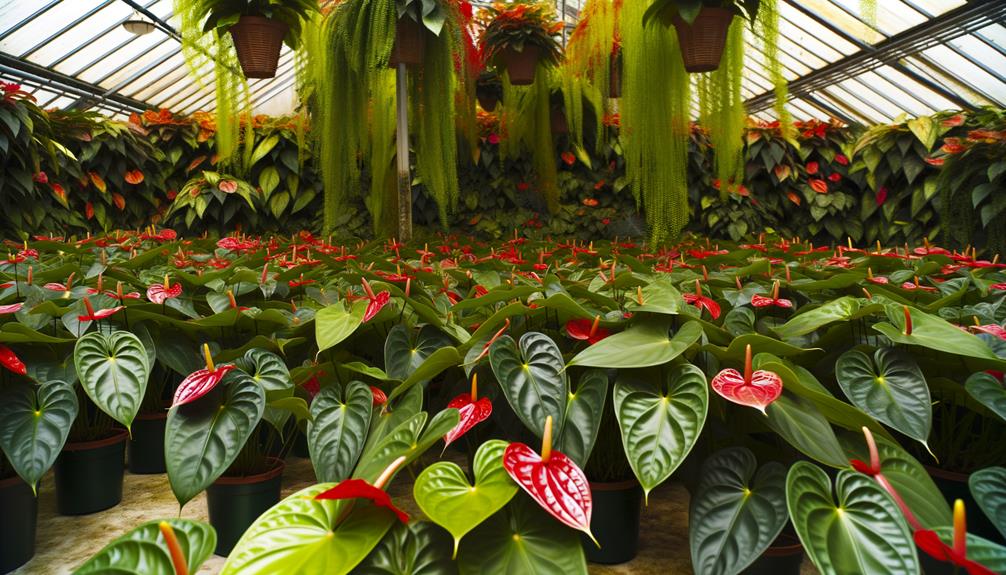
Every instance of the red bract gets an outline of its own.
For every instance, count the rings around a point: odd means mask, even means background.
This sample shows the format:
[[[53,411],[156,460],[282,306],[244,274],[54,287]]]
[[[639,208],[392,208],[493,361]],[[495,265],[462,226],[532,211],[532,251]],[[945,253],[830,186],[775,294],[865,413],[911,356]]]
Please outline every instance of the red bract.
[[[0,344],[0,365],[12,372],[21,375],[25,375],[27,372],[25,365],[10,348],[5,345]]]
[[[446,407],[459,409],[459,423],[444,436],[445,444],[444,449],[479,423],[487,419],[492,414],[492,403],[487,397],[477,398],[477,373],[472,380],[472,389],[470,394],[461,394],[450,401]]]
[[[752,353],[751,346],[747,345],[745,355],[745,365],[743,374],[734,369],[725,369],[719,372],[711,381],[711,386],[716,393],[729,401],[742,405],[756,408],[765,413],[765,409],[781,395],[783,388],[783,383],[780,376],[776,373],[762,370],[752,371]]]
[[[180,283],[171,284],[169,279],[166,275],[163,284],[152,284],[148,289],[146,293],[147,297],[152,303],[159,304],[163,304],[166,300],[175,298],[181,295],[183,289]]]
[[[996,324],[990,324],[988,325],[976,325],[971,328],[975,331],[995,336],[1006,341],[1006,329]]]
[[[718,319],[721,313],[721,309],[718,303],[711,299],[703,296],[700,282],[696,279],[696,293],[692,294],[682,294],[684,301],[689,304],[694,305],[701,310],[704,309],[708,311],[713,320]]]
[[[369,386],[372,394],[372,402],[373,406],[377,406],[384,405],[388,400],[387,396],[384,391],[374,386]]]
[[[95,311],[87,296],[83,300],[87,314],[78,315],[78,321],[97,321],[108,318],[124,308],[124,306],[118,306],[111,308],[99,310]]]
[[[511,443],[504,452],[503,464],[510,477],[544,509],[555,518],[566,525],[583,532],[593,539],[590,529],[592,498],[588,482],[584,474],[573,461],[560,452],[551,450],[551,415],[546,422],[541,456],[524,443]]]
[[[217,366],[214,370],[200,369],[188,375],[179,385],[174,395],[172,407],[190,403],[204,396],[217,386],[226,374],[236,367],[230,364]]]
[[[334,487],[318,494],[313,499],[318,500],[368,499],[376,506],[387,508],[392,511],[402,523],[408,523],[410,517],[394,505],[388,493],[381,489],[372,485],[361,479],[349,479],[343,481]]]
[[[889,283],[889,278],[882,276],[873,276],[872,268],[868,268],[867,281],[879,285],[884,285]]]
[[[13,303],[15,304],[4,305],[0,306],[0,315],[4,315],[19,312],[22,308],[24,303]]]
[[[363,318],[363,322],[367,322],[377,315],[383,307],[390,302],[390,292],[384,291],[375,295],[369,283],[366,279],[362,280],[363,287],[369,301]]]
[[[576,319],[568,321],[564,327],[568,336],[574,339],[586,341],[591,345],[609,336],[610,332],[607,330],[599,327],[600,316],[595,316],[593,321],[586,319]]]
[[[778,298],[780,285],[777,280],[774,284],[773,291],[771,297],[768,297],[756,294],[752,296],[751,303],[754,307],[767,307],[771,306],[789,309],[794,306],[790,300]]]
[[[914,531],[914,541],[919,548],[932,557],[940,561],[950,563],[958,567],[964,568],[969,575],[995,575],[995,572],[974,561],[970,560],[963,554],[959,553],[952,547],[944,543],[934,531],[922,529]]]

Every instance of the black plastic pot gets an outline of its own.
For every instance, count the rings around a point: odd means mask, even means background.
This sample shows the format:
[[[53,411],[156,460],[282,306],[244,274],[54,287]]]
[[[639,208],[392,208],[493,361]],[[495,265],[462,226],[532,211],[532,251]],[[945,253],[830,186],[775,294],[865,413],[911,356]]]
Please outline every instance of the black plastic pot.
[[[963,500],[967,511],[967,522],[968,532],[988,540],[1001,544],[1006,544],[998,530],[981,510],[977,502],[972,496],[968,483],[969,475],[945,470],[928,466],[924,467],[944,497],[952,505],[957,498]]]
[[[207,489],[207,501],[210,523],[217,531],[217,545],[214,553],[221,556],[227,556],[247,529],[261,514],[280,501],[280,489],[282,475],[285,465],[281,459],[269,458],[270,470],[253,476],[232,477],[222,476]]]
[[[114,434],[107,438],[95,441],[66,444],[55,463],[55,479],[58,513],[65,515],[80,515],[92,513],[113,507],[121,501],[125,464],[124,457],[128,433],[124,430],[116,430]]]
[[[0,540],[0,573],[8,573],[26,563],[34,556],[38,505],[37,499],[30,486],[19,477],[0,480]]]
[[[627,481],[612,483],[590,483],[593,505],[591,521],[591,531],[600,545],[600,549],[587,536],[581,536],[586,558],[589,562],[603,564],[616,564],[628,562],[637,555],[639,538],[642,490],[637,480],[633,479]]]
[[[783,532],[776,540],[758,559],[742,572],[742,575],[799,575],[804,557],[804,550],[800,541],[796,536]]]
[[[132,425],[132,436],[128,443],[128,468],[131,473],[138,474],[158,474],[166,472],[166,467],[164,453],[164,441],[167,413],[141,414],[137,416]]]

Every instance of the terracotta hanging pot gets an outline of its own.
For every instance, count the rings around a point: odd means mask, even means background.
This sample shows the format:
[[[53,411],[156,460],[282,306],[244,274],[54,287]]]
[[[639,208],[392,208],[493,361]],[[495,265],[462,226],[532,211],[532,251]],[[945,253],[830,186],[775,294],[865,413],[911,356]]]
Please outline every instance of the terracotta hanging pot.
[[[231,27],[230,31],[240,64],[247,78],[271,78],[275,77],[283,41],[289,30],[288,24],[260,16],[242,16],[236,25]]]
[[[678,15],[674,15],[672,21],[677,31],[681,52],[686,70],[691,73],[700,73],[716,70],[719,66],[726,42],[729,28],[734,16],[734,12],[721,8],[706,7],[701,10],[693,23],[689,24]]]
[[[409,67],[415,67],[423,64],[425,53],[425,27],[411,18],[403,17],[398,20],[397,24],[394,44],[389,62],[389,66],[393,68],[402,63]]]
[[[525,44],[521,52],[508,48],[499,53],[500,59],[506,68],[510,83],[519,86],[530,85],[534,83],[536,67],[541,55],[541,47],[531,44]]]

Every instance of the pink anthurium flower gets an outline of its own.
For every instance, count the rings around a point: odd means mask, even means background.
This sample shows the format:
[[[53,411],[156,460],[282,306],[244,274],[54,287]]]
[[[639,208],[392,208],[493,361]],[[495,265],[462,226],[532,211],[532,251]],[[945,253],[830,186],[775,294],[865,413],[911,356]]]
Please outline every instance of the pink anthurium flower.
[[[479,398],[477,394],[477,373],[472,376],[471,394],[462,394],[449,401],[447,408],[455,408],[459,410],[460,422],[444,436],[445,444],[444,449],[479,423],[487,419],[492,414],[492,402],[486,397]]]
[[[751,303],[753,307],[768,307],[772,306],[789,309],[793,307],[791,300],[779,298],[780,282],[775,280],[771,297],[768,297],[756,294],[752,296]]]
[[[872,269],[868,267],[867,281],[879,285],[884,285],[889,283],[889,278],[882,276],[874,276]]]
[[[682,294],[683,299],[687,303],[695,306],[701,310],[707,310],[714,321],[720,316],[721,310],[720,305],[710,298],[704,297],[700,281],[696,278],[695,283],[696,290],[694,294]]]
[[[206,369],[200,369],[188,375],[179,385],[174,394],[172,407],[187,404],[204,396],[215,388],[227,373],[236,367],[231,364],[226,364],[215,367],[211,355],[208,344],[203,344],[203,352],[206,363]]]
[[[1002,326],[995,324],[981,325],[976,316],[975,320],[975,324],[971,329],[976,332],[989,334],[997,337],[1006,341],[1006,330]]]
[[[314,500],[347,500],[366,499],[372,502],[375,506],[384,507],[392,511],[402,523],[408,524],[409,516],[394,505],[389,495],[383,488],[387,482],[398,468],[407,460],[404,455],[394,460],[375,482],[371,484],[362,479],[348,479],[341,482],[334,487],[315,495]],[[337,524],[348,515],[352,508],[348,506],[337,521]]]
[[[930,292],[934,292],[939,291],[934,287],[921,285],[919,278],[917,276],[914,278],[914,282],[909,281],[902,283],[901,288],[907,290],[911,291],[918,290]]]
[[[578,319],[570,320],[566,323],[565,328],[567,335],[574,339],[586,341],[591,345],[609,336],[610,332],[607,330],[599,327],[600,316],[596,315],[593,321],[585,319]]]
[[[78,321],[97,321],[105,319],[113,315],[124,308],[124,306],[118,306],[111,308],[99,310],[95,311],[88,297],[84,297],[83,300],[87,314],[78,315]]]
[[[776,373],[763,370],[752,371],[752,347],[747,344],[745,352],[745,362],[743,374],[734,369],[725,369],[719,372],[711,381],[711,386],[716,393],[731,402],[758,409],[764,413],[767,407],[781,395],[783,388],[782,378]]]
[[[152,284],[148,289],[146,293],[148,299],[153,303],[158,304],[162,304],[169,299],[175,298],[181,295],[183,289],[180,283],[171,284],[169,276],[166,273],[163,284]]]
[[[121,302],[127,299],[139,299],[143,296],[138,292],[134,292],[124,293],[122,282],[118,281],[116,287],[116,291],[106,291],[105,294]]]
[[[542,448],[540,455],[524,443],[511,443],[504,452],[503,465],[510,477],[544,509],[559,521],[586,534],[597,543],[589,529],[592,511],[592,497],[589,484],[582,470],[570,459],[561,452],[552,450],[552,416],[547,416],[545,425]]]
[[[367,298],[369,302],[363,318],[363,322],[368,322],[379,313],[382,308],[390,302],[390,292],[383,291],[376,295],[366,278],[362,278],[362,284]]]
[[[0,365],[12,372],[21,375],[26,375],[27,371],[25,365],[10,348],[5,345],[0,344]]]
[[[22,309],[23,303],[19,302],[14,304],[4,305],[0,306],[0,315],[5,315],[13,313],[16,313]]]

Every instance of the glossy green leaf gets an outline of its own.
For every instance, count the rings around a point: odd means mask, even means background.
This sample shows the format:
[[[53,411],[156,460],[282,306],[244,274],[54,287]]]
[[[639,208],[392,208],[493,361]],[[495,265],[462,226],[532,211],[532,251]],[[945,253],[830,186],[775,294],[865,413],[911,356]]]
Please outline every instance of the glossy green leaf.
[[[315,334],[319,352],[334,347],[353,334],[362,323],[366,307],[365,302],[354,302],[351,311],[347,311],[343,303],[339,302],[319,310],[315,316]]]
[[[459,423],[458,409],[450,408],[437,413],[427,424],[428,415],[425,411],[418,413],[401,424],[379,442],[371,452],[367,452],[354,472],[353,477],[364,479],[371,482],[375,481],[390,464],[401,456],[407,457],[403,466],[413,461],[437,442],[442,440],[444,435]]]
[[[384,347],[385,357],[385,371],[389,377],[394,379],[405,380],[410,376],[437,350],[452,345],[452,340],[435,327],[428,325],[423,327],[413,338],[413,330],[404,324],[398,324],[389,331]]]
[[[991,467],[972,473],[969,478],[969,489],[981,509],[1002,535],[1006,539],[1006,467]]]
[[[802,461],[792,465],[787,477],[786,492],[790,517],[809,557],[823,575],[873,575],[881,573],[919,574],[919,563],[915,545],[907,524],[890,496],[871,478],[863,474],[846,470],[840,471],[836,479],[834,496],[831,481],[825,472],[811,463]]]
[[[983,372],[978,372],[969,377],[965,384],[965,388],[969,395],[986,407],[998,416],[1004,421],[1006,421],[1006,388],[993,376]]]
[[[293,385],[288,368],[282,358],[275,354],[263,349],[255,348],[247,351],[238,363],[238,367],[244,371],[254,380],[261,385],[266,393],[271,392],[292,389]]]
[[[78,340],[74,350],[74,363],[80,382],[90,399],[103,411],[128,429],[139,409],[144,396],[151,367],[147,353],[138,337],[129,332],[117,331],[110,334],[96,332],[85,335]]]
[[[1006,547],[972,534],[968,532],[966,543],[967,555],[968,559],[979,563],[996,573],[1006,573]],[[946,545],[953,545],[953,527],[945,526],[933,529]]]
[[[951,354],[993,361],[997,364],[1006,365],[1006,360],[1002,360],[980,339],[974,335],[962,330],[942,319],[914,308],[909,308],[912,319],[913,329],[911,335],[904,335],[904,313],[901,307],[889,306],[886,312],[891,323],[882,322],[873,325],[873,329],[877,330],[894,342],[899,344],[916,345]]]
[[[627,458],[646,495],[669,477],[684,460],[696,442],[705,422],[708,406],[708,388],[704,373],[696,366],[685,364],[671,369],[665,381],[659,385],[635,379],[631,373],[623,372],[615,384],[613,396],[615,410]]]
[[[784,391],[782,395],[766,408],[768,426],[794,447],[815,460],[834,467],[845,467],[848,463],[831,426],[827,420],[811,401]]]
[[[518,487],[503,467],[503,454],[509,443],[501,440],[490,440],[480,446],[475,455],[474,462],[475,484],[471,484],[462,469],[453,462],[438,462],[424,469],[416,479],[413,490],[414,497],[420,508],[430,520],[443,527],[454,537],[454,553],[462,537],[505,506],[517,492]]]
[[[393,389],[388,399],[394,399],[421,383],[430,380],[446,370],[459,365],[462,359],[457,349],[452,346],[446,346],[438,349],[431,354],[415,369],[407,379]]]
[[[176,575],[168,547],[160,531],[159,520],[145,523],[112,541],[72,573],[76,575],[106,575],[110,574],[153,575]],[[174,518],[163,520],[171,525],[190,572],[195,573],[214,551],[217,539],[215,530],[209,524],[188,519]]]
[[[435,524],[428,521],[414,521],[407,525],[397,521],[366,559],[352,571],[352,575],[457,575],[459,569],[451,557],[451,539],[449,534]]]
[[[519,345],[509,336],[502,337],[493,344],[489,354],[491,367],[510,405],[522,423],[536,435],[541,438],[547,416],[552,416],[555,435],[561,434],[569,391],[561,352],[552,339],[542,333],[528,332],[521,337]]]
[[[774,331],[783,338],[788,339],[805,335],[811,333],[824,326],[836,322],[847,321],[854,317],[861,309],[861,300],[850,296],[846,296],[830,301],[818,307],[798,314],[781,326],[777,327]],[[880,306],[876,306],[877,311],[883,310]]]
[[[875,439],[881,463],[881,469],[885,477],[898,492],[923,526],[930,529],[952,523],[951,508],[927,471],[916,459],[892,441],[875,435]],[[849,458],[869,462],[869,453],[862,433],[855,435],[843,435],[840,441]]]
[[[873,417],[925,445],[928,439],[932,423],[932,409],[929,389],[921,369],[909,353],[893,348],[879,348],[872,357],[858,350],[851,350],[838,358],[835,368],[835,376],[844,393],[852,403]]]
[[[755,331],[756,314],[750,307],[736,307],[726,314],[723,326],[729,333],[735,337],[756,332]]]
[[[365,460],[371,458],[374,450],[379,443],[396,429],[404,422],[411,418],[422,410],[424,393],[421,387],[417,386],[410,389],[397,398],[389,398],[388,402],[379,409],[372,412],[370,428],[361,458]]]
[[[608,388],[608,377],[604,370],[592,369],[583,373],[575,390],[571,392],[567,403],[562,431],[556,441],[557,449],[570,458],[582,469],[589,458],[598,435]]]
[[[690,499],[689,516],[689,538],[693,569],[697,575],[733,575],[739,573],[754,561],[771,545],[788,521],[786,498],[786,468],[777,462],[768,463],[758,470],[756,458],[750,450],[740,447],[730,447],[715,454],[702,465],[700,483]]]
[[[358,381],[348,383],[344,391],[341,385],[335,384],[324,387],[313,400],[310,407],[313,420],[307,425],[307,442],[316,477],[321,482],[338,482],[349,477],[356,465],[365,443],[369,429],[372,411],[373,397],[369,386]]]
[[[360,500],[314,500],[315,495],[334,487],[333,483],[321,483],[294,493],[262,514],[245,533],[230,554],[220,575],[300,575],[311,573],[330,575],[345,575],[366,558],[382,539],[387,531],[397,520],[391,511]],[[345,507],[351,504],[353,510],[343,518]]]
[[[184,505],[223,474],[236,458],[261,419],[265,408],[265,394],[260,385],[246,375],[231,370],[209,395],[191,403],[171,408],[168,414],[165,435],[165,460],[170,485],[180,505]]]
[[[528,496],[521,493],[514,497],[511,503],[484,522],[463,540],[459,552],[459,571],[463,575],[588,575],[580,537],[577,532],[565,527],[545,512]]]
[[[569,362],[569,366],[577,366],[611,368],[637,368],[664,364],[679,356],[702,337],[702,327],[696,322],[685,323],[672,337],[668,335],[670,323],[666,320],[653,320],[634,325],[626,330],[608,337],[583,350]]]
[[[0,395],[0,449],[19,476],[35,490],[39,481],[52,466],[64,445],[78,412],[77,396],[73,385],[55,380],[38,385],[22,384],[13,386]]]
[[[633,313],[642,312],[671,315],[678,314],[684,305],[682,296],[669,279],[661,276],[657,276],[651,280],[649,284],[641,288],[643,303],[640,305],[636,297],[626,297],[625,310]]]

